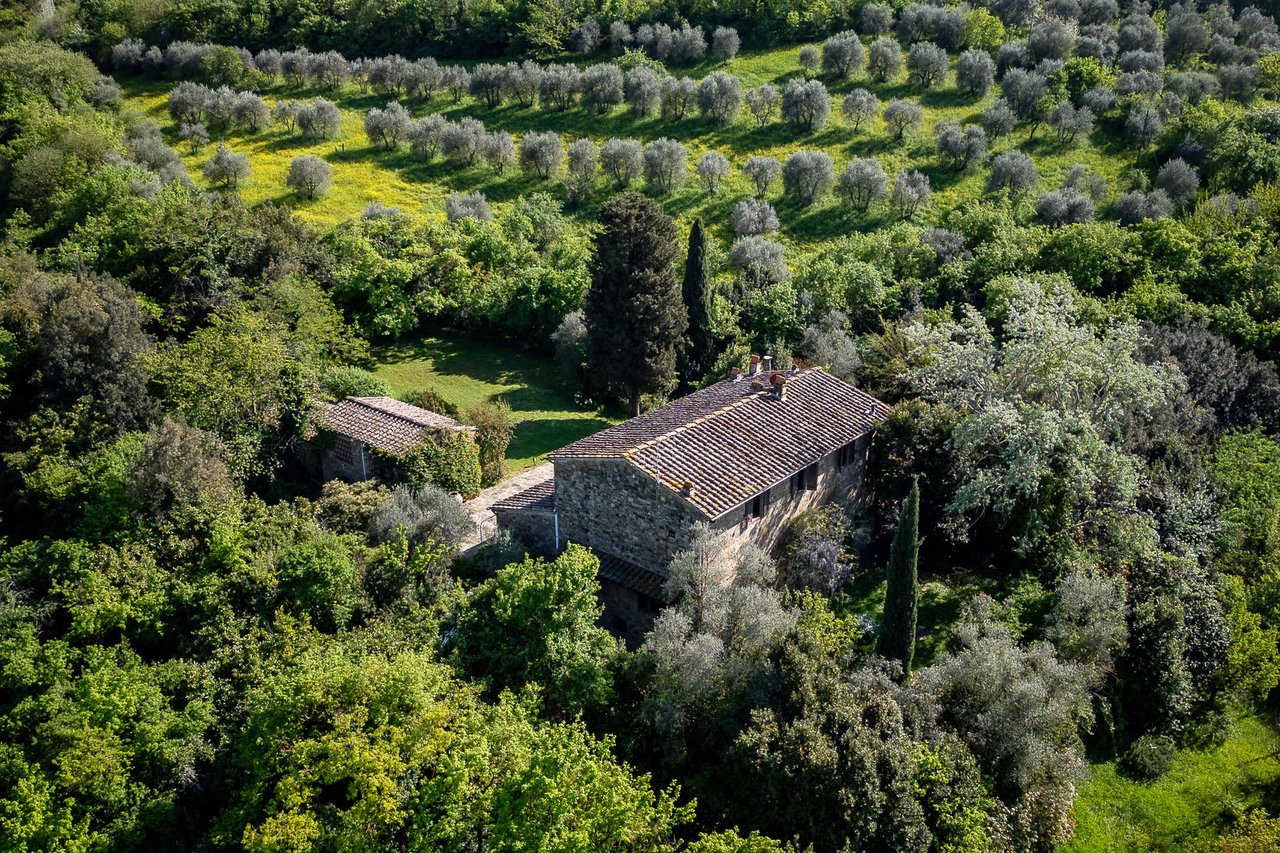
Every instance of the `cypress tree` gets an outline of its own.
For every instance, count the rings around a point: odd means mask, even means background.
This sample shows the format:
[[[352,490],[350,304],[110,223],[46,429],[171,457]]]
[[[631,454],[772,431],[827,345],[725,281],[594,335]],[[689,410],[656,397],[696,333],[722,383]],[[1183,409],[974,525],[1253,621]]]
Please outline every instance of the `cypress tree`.
[[[890,551],[887,573],[887,586],[880,646],[881,655],[902,662],[904,679],[909,676],[914,652],[917,618],[918,592],[918,567],[919,485],[917,479],[902,506],[900,517]]]
[[[705,233],[700,218],[695,218],[690,231],[682,290],[683,301],[688,314],[689,326],[681,349],[679,370],[682,387],[686,390],[691,390],[714,369],[716,354],[716,341],[711,325],[712,293]]]
[[[641,394],[667,392],[675,380],[676,352],[689,321],[674,273],[677,238],[675,225],[656,202],[638,193],[627,193],[611,198],[600,207],[592,270],[592,283],[584,304],[584,319],[587,329],[587,358],[593,380],[601,390],[627,399],[634,414],[639,414]]]

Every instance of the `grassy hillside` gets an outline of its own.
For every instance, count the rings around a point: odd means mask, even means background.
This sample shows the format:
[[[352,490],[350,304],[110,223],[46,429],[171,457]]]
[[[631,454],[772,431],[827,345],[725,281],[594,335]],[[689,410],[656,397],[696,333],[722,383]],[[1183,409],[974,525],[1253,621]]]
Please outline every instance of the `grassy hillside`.
[[[825,150],[840,168],[853,157],[877,156],[891,176],[909,167],[929,175],[935,195],[928,217],[983,193],[986,167],[974,167],[961,174],[943,164],[935,151],[933,128],[940,121],[976,123],[998,91],[976,101],[962,96],[951,78],[928,92],[906,83],[905,75],[881,85],[862,72],[837,83],[823,77],[832,94],[832,120],[825,129],[812,133],[798,131],[776,118],[762,128],[745,112],[730,126],[718,127],[694,113],[679,121],[653,116],[636,120],[622,106],[603,116],[590,115],[579,105],[558,113],[541,105],[526,109],[510,103],[493,110],[467,96],[458,104],[441,91],[429,102],[405,103],[415,117],[437,112],[454,121],[468,115],[481,119],[488,130],[506,130],[516,136],[529,131],[557,131],[567,143],[585,136],[601,142],[611,137],[674,138],[690,148],[690,177],[683,188],[662,200],[670,213],[680,216],[701,215],[723,237],[732,237],[728,216],[736,202],[749,194],[749,185],[738,169],[753,154],[783,158],[804,147]],[[336,139],[313,143],[276,126],[254,134],[229,133],[224,140],[232,149],[249,156],[253,173],[239,191],[251,203],[269,200],[290,204],[305,218],[325,226],[358,214],[372,200],[428,216],[442,216],[444,199],[450,191],[481,190],[497,208],[523,194],[553,185],[510,169],[501,177],[485,164],[459,169],[439,159],[425,164],[403,145],[395,153],[370,145],[363,132],[363,117],[369,108],[383,105],[387,99],[349,86],[336,93],[300,89],[282,82],[261,92],[270,104],[281,98],[328,97],[343,109],[343,129]],[[1034,133],[1026,124],[992,145],[992,155],[1016,146],[1033,156],[1047,187],[1056,187],[1070,168],[1078,163],[1112,180],[1136,163],[1133,150],[1099,127],[1090,140],[1078,140],[1074,146],[1058,145],[1044,128]],[[782,201],[780,185],[768,197],[778,207],[783,236],[800,243],[817,241],[852,230],[872,230],[891,216],[881,205],[862,217],[845,212],[832,197],[805,210]],[[854,88],[868,88],[884,103],[893,98],[917,99],[925,109],[924,126],[897,142],[879,119],[855,133],[840,113],[840,100]],[[767,82],[779,85],[799,74],[798,45],[744,53],[723,68],[740,78],[745,89]],[[304,154],[320,155],[334,167],[334,188],[327,199],[307,202],[296,199],[283,183],[291,158]],[[166,112],[166,96],[173,83],[167,80],[122,78],[127,103],[157,121],[176,145],[176,127]],[[710,148],[722,151],[735,168],[717,196],[709,196],[691,173],[698,157]],[[200,183],[199,167],[211,154],[211,148],[194,153],[179,145],[194,178]],[[593,200],[597,205],[608,193],[602,177]],[[700,76],[720,66],[707,62],[690,73]],[[595,210],[589,203],[577,215],[588,218]]]
[[[1224,826],[1231,824],[1232,818],[1260,806],[1276,812],[1275,794],[1280,788],[1280,762],[1275,755],[1280,748],[1280,734],[1267,722],[1255,716],[1241,714],[1231,722],[1228,739],[1220,746],[1202,750],[1180,750],[1169,773],[1152,783],[1136,782],[1120,774],[1113,762],[1093,765],[1075,806],[1076,836],[1062,848],[1067,853],[1103,853],[1107,851],[1185,851],[1206,849]]]

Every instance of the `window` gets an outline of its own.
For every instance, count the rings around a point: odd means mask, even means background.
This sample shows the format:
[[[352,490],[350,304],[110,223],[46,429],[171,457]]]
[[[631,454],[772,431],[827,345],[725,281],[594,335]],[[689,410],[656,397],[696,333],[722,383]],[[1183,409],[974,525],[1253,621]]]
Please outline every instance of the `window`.
[[[815,489],[817,487],[818,471],[818,464],[814,463],[792,475],[789,484],[790,493],[793,497],[798,493],[803,491]]]
[[[836,462],[837,468],[844,468],[854,464],[856,457],[856,441],[845,445],[838,450]]]
[[[745,511],[745,518],[759,518],[763,516],[768,508],[770,500],[769,490],[753,497],[747,504]]]

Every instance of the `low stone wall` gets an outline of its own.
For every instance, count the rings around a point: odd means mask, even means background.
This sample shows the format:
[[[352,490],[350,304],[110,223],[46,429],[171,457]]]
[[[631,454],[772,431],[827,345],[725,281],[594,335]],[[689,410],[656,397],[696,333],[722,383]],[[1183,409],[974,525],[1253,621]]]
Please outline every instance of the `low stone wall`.
[[[552,556],[556,553],[554,512],[549,510],[531,509],[507,510],[495,508],[492,511],[499,528],[512,531],[530,551],[543,556]]]

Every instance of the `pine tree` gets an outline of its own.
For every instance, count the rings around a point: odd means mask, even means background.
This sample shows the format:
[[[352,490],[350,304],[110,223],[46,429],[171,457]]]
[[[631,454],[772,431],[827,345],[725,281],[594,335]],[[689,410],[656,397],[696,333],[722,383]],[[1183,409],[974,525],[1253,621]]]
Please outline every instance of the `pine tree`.
[[[716,340],[711,324],[712,295],[706,239],[701,219],[694,219],[690,232],[682,291],[683,301],[688,314],[689,323],[680,354],[679,372],[682,386],[685,390],[691,390],[714,369],[716,354]]]
[[[587,328],[587,356],[592,378],[601,389],[627,399],[633,412],[639,415],[641,394],[667,392],[675,380],[676,352],[689,320],[674,273],[677,233],[673,222],[654,201],[636,192],[613,197],[600,207],[591,285],[584,304],[584,318]]]
[[[900,517],[890,551],[887,573],[887,586],[880,646],[881,653],[887,658],[902,662],[904,679],[909,675],[914,654],[917,619],[918,591],[918,567],[919,485],[917,479],[903,504]]]

